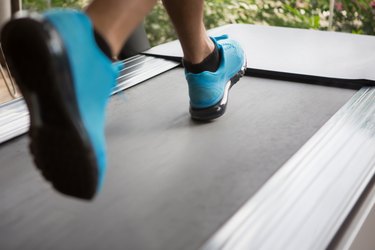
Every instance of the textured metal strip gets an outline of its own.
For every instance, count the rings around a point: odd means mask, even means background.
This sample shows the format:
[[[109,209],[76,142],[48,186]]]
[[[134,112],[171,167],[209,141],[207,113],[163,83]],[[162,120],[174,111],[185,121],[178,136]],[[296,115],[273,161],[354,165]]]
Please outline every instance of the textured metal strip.
[[[23,99],[19,98],[9,102],[0,106],[0,143],[4,142],[26,132],[28,130],[29,122],[28,112],[25,104]]]
[[[120,75],[117,86],[114,88],[113,93],[114,94],[151,78],[175,67],[179,65],[179,63],[174,62],[159,58],[152,57],[150,56],[138,55],[128,59],[124,62],[125,66]]]
[[[345,219],[374,174],[375,170],[375,88],[364,88],[357,92],[348,103],[341,108],[290,160],[227,222],[202,248],[206,250],[220,249],[325,249]]]
[[[125,66],[121,72],[116,86],[113,90],[112,95],[144,81],[173,68],[179,65],[178,63],[169,61],[162,59],[149,56],[138,55],[122,61]],[[0,105],[0,143],[4,142],[27,132],[29,125],[29,115],[25,104],[22,98],[20,98],[10,102]]]

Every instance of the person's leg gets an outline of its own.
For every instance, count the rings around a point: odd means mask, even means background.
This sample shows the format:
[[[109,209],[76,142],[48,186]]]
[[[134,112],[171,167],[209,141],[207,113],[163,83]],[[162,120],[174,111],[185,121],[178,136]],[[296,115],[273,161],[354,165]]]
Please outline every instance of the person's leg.
[[[214,49],[214,45],[212,41],[208,36],[203,21],[203,12],[204,0],[163,0],[163,3],[173,23],[182,47],[184,54],[184,59],[194,64],[202,62]]]
[[[163,3],[174,25],[182,47],[184,55],[183,63],[185,68],[185,73],[189,88],[190,104],[190,112],[193,119],[202,120],[211,120],[219,117],[224,114],[227,105],[229,89],[243,76],[246,68],[246,60],[244,52],[239,44],[235,41],[225,36],[214,38],[210,38],[207,34],[203,20],[203,16],[204,0],[163,0]]]
[[[103,36],[110,45],[112,50],[113,56],[117,56],[126,40],[132,32],[139,24],[150,10],[156,4],[157,0],[96,0],[91,3],[86,10],[87,15],[90,17],[97,32]]]
[[[30,148],[36,165],[46,179],[52,183],[56,190],[68,195],[91,200],[100,188],[106,168],[106,147],[104,131],[106,108],[111,91],[115,85],[119,70],[118,65],[112,63],[111,57],[117,54],[126,39],[138,23],[157,1],[155,0],[96,0],[87,8],[87,13],[71,10],[52,10],[40,15],[24,13],[11,21],[2,29],[1,43],[10,66],[28,107],[30,115]],[[109,52],[102,48],[110,46]]]

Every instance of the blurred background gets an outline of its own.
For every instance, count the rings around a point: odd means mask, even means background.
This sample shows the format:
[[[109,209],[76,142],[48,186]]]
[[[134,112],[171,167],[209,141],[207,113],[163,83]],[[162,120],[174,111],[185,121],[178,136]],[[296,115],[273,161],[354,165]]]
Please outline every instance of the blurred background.
[[[338,0],[334,1],[326,0],[288,0],[284,1],[270,0],[205,0],[205,19],[207,28],[211,28],[230,23],[244,23],[312,29],[340,31],[344,32],[360,34],[375,35],[375,0]],[[160,2],[145,20],[145,26],[149,40],[152,46],[175,39],[176,37],[167,15]],[[23,0],[23,9],[42,10],[53,7],[62,7],[83,8],[90,0]]]

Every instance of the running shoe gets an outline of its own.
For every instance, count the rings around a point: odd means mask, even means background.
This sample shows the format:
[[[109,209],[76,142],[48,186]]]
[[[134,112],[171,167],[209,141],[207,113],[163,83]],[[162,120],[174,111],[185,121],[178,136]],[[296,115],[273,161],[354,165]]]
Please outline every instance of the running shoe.
[[[225,113],[228,101],[229,91],[234,84],[238,82],[241,77],[245,74],[247,60],[246,59],[245,54],[239,43],[235,40],[229,39],[227,35],[223,35],[223,36],[211,38],[219,50],[221,62],[216,72],[205,71],[197,74],[185,71],[185,76],[187,80],[189,88],[190,104],[190,112],[192,119],[197,120],[207,121],[215,119],[221,116]]]
[[[4,26],[1,36],[1,42],[9,65],[23,95],[30,113],[30,149],[37,167],[45,178],[50,181],[55,189],[64,194],[84,199],[92,199],[101,187],[106,166],[106,148],[104,132],[105,120],[105,112],[110,93],[115,84],[118,73],[118,65],[112,65],[111,60],[100,50],[95,41],[92,24],[89,18],[82,12],[71,10],[53,10],[42,15],[33,13],[21,12]]]

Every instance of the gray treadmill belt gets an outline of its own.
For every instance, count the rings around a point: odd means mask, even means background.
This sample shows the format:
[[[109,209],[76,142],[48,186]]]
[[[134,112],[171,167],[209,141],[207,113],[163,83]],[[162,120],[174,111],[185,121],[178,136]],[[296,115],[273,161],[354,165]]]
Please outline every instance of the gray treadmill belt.
[[[334,32],[329,32],[289,28],[261,26],[246,24],[236,24],[223,26],[209,31],[211,35],[227,34],[241,43],[247,53],[248,59],[248,66],[247,75],[276,79],[327,85],[348,88],[358,89],[364,86],[375,86],[375,41],[375,36],[357,35]],[[178,41],[160,45],[145,51],[145,54],[160,56],[180,61],[183,54]]]
[[[85,203],[56,194],[35,170],[27,148],[28,140],[25,135],[0,146],[0,249],[196,249],[202,246],[258,189],[354,94],[353,90],[341,89],[248,77],[244,77],[231,91],[228,113],[217,121],[204,124],[191,121],[188,114],[187,86],[181,68],[177,68],[116,95],[111,99],[108,117],[107,130],[109,165],[103,190],[93,203]]]

